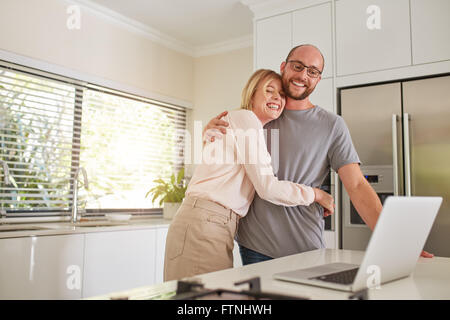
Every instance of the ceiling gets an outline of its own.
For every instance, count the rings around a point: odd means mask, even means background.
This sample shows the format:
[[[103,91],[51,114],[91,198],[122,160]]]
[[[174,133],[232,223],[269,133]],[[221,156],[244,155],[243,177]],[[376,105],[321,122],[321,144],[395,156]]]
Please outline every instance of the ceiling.
[[[89,2],[93,4],[98,8],[103,7],[125,17],[135,21],[156,30],[189,46],[194,47],[206,46],[241,38],[253,34],[253,15],[249,8],[237,0],[115,0],[83,0],[84,3]]]

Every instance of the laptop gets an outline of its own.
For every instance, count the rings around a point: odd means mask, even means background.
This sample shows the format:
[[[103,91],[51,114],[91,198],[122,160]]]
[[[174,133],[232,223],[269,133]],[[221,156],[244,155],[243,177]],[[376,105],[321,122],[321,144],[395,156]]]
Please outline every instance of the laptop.
[[[367,288],[375,287],[384,283],[409,276],[415,267],[442,202],[442,197],[392,197],[386,199],[383,208],[368,245],[361,265],[342,263],[331,263],[308,268],[273,274],[275,279],[317,286],[345,291],[355,292]]]

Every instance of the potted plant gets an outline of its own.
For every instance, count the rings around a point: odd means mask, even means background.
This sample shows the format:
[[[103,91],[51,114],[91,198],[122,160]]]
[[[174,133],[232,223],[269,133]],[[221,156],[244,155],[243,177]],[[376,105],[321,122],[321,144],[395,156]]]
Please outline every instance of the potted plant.
[[[163,204],[163,215],[165,219],[172,219],[175,215],[177,211],[180,206],[182,201],[185,196],[185,192],[187,188],[185,185],[184,176],[184,168],[182,168],[177,174],[173,173],[170,178],[170,182],[167,182],[160,178],[153,181],[156,185],[147,192],[146,197],[150,194],[153,194],[153,198],[152,200],[153,204],[159,197],[159,205],[162,206]]]

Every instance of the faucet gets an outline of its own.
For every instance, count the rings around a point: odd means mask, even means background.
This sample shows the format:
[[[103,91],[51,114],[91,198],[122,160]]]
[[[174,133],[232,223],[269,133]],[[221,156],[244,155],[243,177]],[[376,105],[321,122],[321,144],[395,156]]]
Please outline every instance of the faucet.
[[[11,174],[10,174],[8,165],[7,165],[6,161],[2,160],[0,160],[0,164],[3,166],[4,176],[4,181],[5,185],[9,185],[10,184],[17,188],[19,188],[18,187],[14,179]]]
[[[3,166],[4,176],[4,181],[5,185],[11,184],[10,183],[9,177],[10,175],[8,166],[6,162],[2,160],[0,160],[0,164],[4,165]]]
[[[12,185],[16,188],[18,188],[17,184],[12,176],[9,171],[9,168],[5,160],[0,160],[0,164],[3,166],[4,176],[4,181],[5,185]],[[6,217],[6,208],[5,210],[2,206],[0,209],[0,218],[2,217]]]
[[[78,209],[77,205],[78,189],[78,178],[80,171],[81,171],[84,177],[84,188],[88,190],[88,182],[86,170],[82,167],[78,167],[76,171],[74,178],[73,192],[72,203],[72,209],[71,222],[75,224],[78,220]]]

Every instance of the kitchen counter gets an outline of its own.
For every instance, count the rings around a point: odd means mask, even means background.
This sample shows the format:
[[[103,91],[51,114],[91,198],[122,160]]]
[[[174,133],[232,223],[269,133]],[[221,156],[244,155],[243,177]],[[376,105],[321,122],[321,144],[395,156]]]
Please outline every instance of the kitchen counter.
[[[0,224],[0,239],[37,236],[61,235],[98,232],[133,230],[164,227],[168,227],[171,221],[163,218],[160,216],[148,217],[133,217],[128,221],[118,222],[109,221],[104,218],[105,217],[84,219],[80,222],[73,224],[69,222],[47,222]]]
[[[357,264],[361,263],[364,255],[363,251],[328,249],[320,249],[312,251],[236,268],[205,274],[195,277],[204,284],[205,288],[214,289],[221,288],[235,290],[247,290],[246,286],[233,286],[235,282],[246,280],[255,277],[261,277],[261,291],[314,299],[340,300],[349,298],[352,293],[286,282],[273,279],[272,275],[279,272],[308,267],[327,263],[342,262]],[[435,257],[430,259],[420,257],[413,274],[409,277],[383,284],[379,289],[375,288],[368,290],[368,299],[402,300],[409,299],[450,299],[450,258]],[[165,298],[169,297],[176,287],[176,281],[170,281],[159,285],[144,287],[95,297],[91,299],[102,299],[121,298],[138,299]]]

